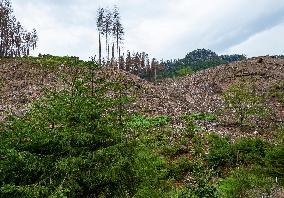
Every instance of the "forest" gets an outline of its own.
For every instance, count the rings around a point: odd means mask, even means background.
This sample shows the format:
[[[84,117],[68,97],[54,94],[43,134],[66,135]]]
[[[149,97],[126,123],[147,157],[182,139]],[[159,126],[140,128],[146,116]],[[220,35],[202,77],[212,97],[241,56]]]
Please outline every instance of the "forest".
[[[283,56],[265,56],[249,58],[244,55],[220,55],[208,49],[198,49],[188,53],[182,59],[160,60],[151,57],[145,52],[122,52],[123,39],[126,32],[122,24],[118,5],[111,8],[101,8],[97,9],[98,52],[87,61],[75,56],[57,56],[46,54],[30,56],[31,51],[37,47],[38,37],[35,29],[29,32],[17,21],[10,0],[3,0],[0,5],[0,198],[61,197],[87,197],[110,198],[115,197],[168,198],[249,198],[272,197],[281,198],[284,194],[284,64]]]

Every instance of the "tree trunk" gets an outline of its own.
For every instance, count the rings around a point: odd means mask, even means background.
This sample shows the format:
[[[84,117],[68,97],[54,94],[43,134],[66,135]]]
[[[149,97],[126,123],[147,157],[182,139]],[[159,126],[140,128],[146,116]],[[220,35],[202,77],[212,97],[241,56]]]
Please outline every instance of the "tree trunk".
[[[112,49],[112,57],[111,61],[113,65],[114,61],[114,55],[115,57],[114,52],[115,54],[114,49],[115,47],[114,46],[115,44],[113,42]]]
[[[120,46],[118,49],[118,60],[119,64],[118,65],[118,69],[121,69],[121,66],[120,55],[121,57],[120,52]]]
[[[109,45],[107,47],[107,51],[108,55],[107,53],[108,60],[108,62],[110,58],[108,57],[110,57],[109,54],[110,52]]]
[[[101,36],[99,32],[99,63],[101,66],[101,52],[102,54],[101,45]]]
[[[105,40],[106,38],[106,56],[108,53],[108,32],[107,34],[108,28],[105,33],[106,35]]]
[[[116,45],[117,49],[118,57],[120,57],[119,50],[120,50],[119,47],[119,34],[118,29],[117,27],[116,38],[116,43],[117,47]]]

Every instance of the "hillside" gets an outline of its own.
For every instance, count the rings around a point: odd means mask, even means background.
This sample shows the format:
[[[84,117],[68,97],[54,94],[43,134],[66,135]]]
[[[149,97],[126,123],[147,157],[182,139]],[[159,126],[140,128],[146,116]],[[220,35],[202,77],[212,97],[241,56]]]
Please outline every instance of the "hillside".
[[[0,110],[0,120],[3,118],[7,111],[14,113],[17,115],[22,115],[27,109],[29,104],[33,101],[37,99],[42,96],[44,87],[54,87],[58,86],[57,82],[58,82],[57,76],[55,71],[44,67],[38,64],[35,64],[31,62],[21,60],[7,59],[2,59],[0,65],[0,73],[1,95],[0,99],[1,103]]]
[[[42,56],[13,59],[9,58],[0,60],[1,103],[0,142],[0,171],[1,175],[0,197],[44,197],[48,196],[85,197],[160,197],[226,197],[279,198],[283,197],[283,121],[284,104],[283,100],[284,60],[273,57],[259,57],[223,65],[198,72],[189,76],[173,79],[167,79],[153,83],[143,80],[136,76],[114,68],[97,68],[93,62],[82,61],[75,57],[64,57]],[[235,117],[234,104],[239,102],[250,116],[244,117],[246,122],[241,122]],[[236,93],[237,98],[226,111],[226,93]],[[264,119],[258,117],[264,109],[269,109],[268,116],[264,114]],[[19,116],[12,117],[5,122],[9,112]],[[249,82],[234,89],[237,82]],[[50,94],[45,95],[45,89],[57,91]]]
[[[259,57],[223,65],[201,71],[189,76],[176,79],[168,79],[158,83],[140,100],[143,107],[147,106],[149,111],[154,114],[181,115],[187,112],[200,112],[215,113],[223,109],[222,93],[232,84],[240,80],[254,79],[258,92],[267,94],[284,79],[284,60],[271,57]],[[278,122],[283,122],[284,114],[284,110],[283,106],[272,98],[269,102],[270,107],[273,109],[273,116],[271,119]],[[218,128],[214,127],[210,129],[221,132],[230,133],[236,129],[229,128],[229,129],[219,126]],[[240,131],[238,129],[234,135],[238,136]]]
[[[132,91],[139,93],[137,100],[130,108],[138,110],[149,115],[168,115],[177,117],[185,113],[202,112],[211,113],[215,113],[223,109],[222,93],[232,84],[241,79],[255,79],[258,91],[262,93],[267,93],[280,82],[284,80],[284,60],[272,57],[259,57],[223,65],[201,71],[189,76],[173,79],[167,79],[154,83],[148,82],[125,72],[114,69],[103,69],[96,73],[114,79],[122,75],[125,81],[134,83],[134,89]],[[43,88],[46,87],[58,88],[63,85],[61,79],[59,78],[60,74],[66,72],[66,68],[59,65],[50,67],[30,62],[26,60],[11,60],[1,60],[0,71],[2,75],[0,81],[2,85],[1,92],[1,116],[3,119],[4,111],[10,110],[20,115],[25,111],[28,105],[43,94]],[[273,99],[268,103],[272,108],[274,113],[272,119],[278,122],[283,122],[284,107]],[[209,129],[223,132],[228,130],[218,125]]]

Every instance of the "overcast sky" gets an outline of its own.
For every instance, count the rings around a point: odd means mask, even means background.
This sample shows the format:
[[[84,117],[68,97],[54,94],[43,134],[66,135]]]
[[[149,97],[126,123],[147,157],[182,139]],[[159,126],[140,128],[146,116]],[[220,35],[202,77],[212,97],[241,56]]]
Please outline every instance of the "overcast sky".
[[[76,56],[86,59],[98,52],[98,34],[96,30],[96,12],[99,7],[111,7],[115,4],[119,7],[122,19],[122,23],[125,28],[124,50],[136,51],[149,53],[151,57],[162,59],[182,58],[187,53],[198,48],[210,49],[220,54],[231,54],[238,53],[250,56],[284,54],[284,0],[11,0],[17,18],[27,30],[36,28],[39,38],[38,49],[33,53]]]

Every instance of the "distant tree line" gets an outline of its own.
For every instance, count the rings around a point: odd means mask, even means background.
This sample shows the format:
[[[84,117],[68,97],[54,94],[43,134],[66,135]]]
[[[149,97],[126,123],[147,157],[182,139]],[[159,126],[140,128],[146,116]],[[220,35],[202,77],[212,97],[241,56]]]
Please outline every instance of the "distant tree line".
[[[115,61],[111,63],[115,66],[120,65],[120,69],[124,70],[140,77],[147,80],[154,81],[158,79],[168,78],[175,77],[184,76],[192,73],[198,71],[209,68],[218,66],[222,64],[225,64],[246,59],[246,55],[237,55],[239,54],[231,55],[219,55],[214,52],[210,50],[202,49],[198,49],[189,53],[182,59],[175,60],[159,61],[154,58],[150,59],[148,54],[144,52],[140,53],[130,53],[129,50],[125,56],[124,54],[119,58],[119,62]],[[102,65],[107,66],[107,61],[103,61]]]
[[[284,55],[276,55],[275,57],[277,58],[284,59]]]
[[[124,53],[117,59],[113,59],[111,62],[103,58],[101,64],[103,66],[110,67],[116,67],[150,81],[154,81],[158,79],[177,77],[183,76],[202,70],[218,66],[222,64],[225,64],[246,59],[246,55],[237,55],[239,54],[231,55],[219,55],[214,52],[210,50],[202,49],[198,49],[189,53],[182,59],[175,60],[159,61],[155,58],[149,58],[148,54],[144,52],[140,53],[136,52],[131,53],[129,50],[125,55]]]
[[[186,58],[172,60],[168,60],[162,63],[165,65],[165,70],[161,73],[159,74],[161,78],[179,76],[179,73],[183,73],[181,71],[189,70],[193,72],[206,69],[208,68],[215,67],[222,64],[225,64],[246,59],[246,55],[240,55],[236,54],[232,55],[219,55],[216,53],[210,50],[206,49],[198,49],[189,53],[184,57]]]
[[[28,56],[30,53],[30,51],[35,49],[37,45],[38,38],[37,33],[35,29],[31,32],[26,31],[22,26],[20,23],[13,14],[14,11],[13,11],[10,0],[3,0],[1,1],[0,2],[0,56],[3,57],[11,57]]]

